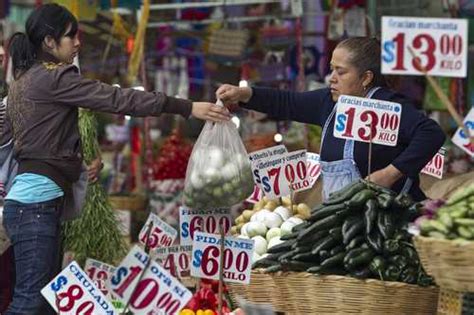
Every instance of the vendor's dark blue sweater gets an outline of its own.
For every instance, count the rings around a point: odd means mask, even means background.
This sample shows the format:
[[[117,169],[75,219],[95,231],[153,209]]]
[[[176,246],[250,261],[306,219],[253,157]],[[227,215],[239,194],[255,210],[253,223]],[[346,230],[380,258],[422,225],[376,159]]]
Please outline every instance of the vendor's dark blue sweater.
[[[396,147],[373,145],[372,158],[372,172],[392,164],[405,175],[402,179],[395,183],[392,190],[401,191],[407,175],[415,181],[410,193],[415,200],[423,200],[425,196],[419,187],[419,174],[421,170],[436,153],[444,142],[445,136],[438,124],[419,111],[403,96],[387,89],[383,88],[375,92],[372,98],[395,102],[402,104],[402,111],[398,143]],[[329,88],[300,93],[264,88],[253,88],[253,95],[249,102],[240,106],[268,114],[272,118],[278,120],[290,120],[323,126],[332,111],[335,104],[332,100]],[[342,159],[345,140],[333,137],[334,121],[333,116],[326,133],[321,155],[322,161],[333,161]],[[368,143],[356,142],[354,152],[355,161],[363,177],[367,177]]]

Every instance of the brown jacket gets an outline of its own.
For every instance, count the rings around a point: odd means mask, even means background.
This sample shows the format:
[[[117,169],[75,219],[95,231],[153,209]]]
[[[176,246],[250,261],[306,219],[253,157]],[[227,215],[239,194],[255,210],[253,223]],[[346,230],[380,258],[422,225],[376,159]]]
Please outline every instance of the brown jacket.
[[[190,101],[169,97],[159,92],[145,92],[132,89],[121,89],[93,80],[83,78],[74,65],[63,65],[55,63],[38,62],[10,86],[8,99],[7,116],[12,126],[14,141],[14,154],[19,163],[19,173],[32,172],[50,177],[60,186],[64,189],[68,189],[70,184],[78,179],[82,162],[82,151],[78,123],[78,106],[96,111],[130,115],[139,117],[148,116],[158,116],[162,113],[169,113],[180,114],[186,118],[191,114],[192,105]]]

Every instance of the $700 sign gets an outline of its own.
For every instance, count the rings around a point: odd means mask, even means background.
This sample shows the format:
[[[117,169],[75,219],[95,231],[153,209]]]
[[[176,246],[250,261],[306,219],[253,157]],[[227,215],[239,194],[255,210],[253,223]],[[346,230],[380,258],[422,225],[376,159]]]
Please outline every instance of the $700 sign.
[[[334,127],[334,137],[365,142],[371,142],[377,144],[391,146],[396,146],[398,139],[401,118],[402,106],[397,103],[372,99],[341,95],[337,104],[337,109]]]

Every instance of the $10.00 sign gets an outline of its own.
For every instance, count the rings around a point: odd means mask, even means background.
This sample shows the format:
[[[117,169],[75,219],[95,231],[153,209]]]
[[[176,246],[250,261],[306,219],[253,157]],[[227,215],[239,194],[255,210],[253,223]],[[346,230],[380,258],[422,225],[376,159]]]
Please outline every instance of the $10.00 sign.
[[[424,18],[416,17],[406,17],[384,16],[382,20],[382,73],[387,74],[422,75],[424,68],[431,76],[466,77],[467,69],[467,52],[468,48],[467,35],[467,20],[463,19]],[[412,48],[418,60],[415,60],[407,47]]]
[[[230,237],[225,238],[224,260],[223,273],[224,281],[248,284],[250,283],[250,277],[253,251],[254,249],[254,241],[252,240]],[[220,248],[221,240],[220,235],[197,232],[195,236],[192,255],[191,275],[195,277],[208,279],[219,280],[220,252]]]
[[[400,104],[392,102],[378,100],[344,95],[340,95],[338,102],[334,128],[334,137],[365,142],[371,142],[377,144],[391,146],[396,146],[399,132],[402,108]]]
[[[474,144],[471,143],[469,138],[461,128],[458,129],[452,139],[453,143],[455,144],[464,151],[472,157],[474,157]],[[469,112],[463,122],[466,128],[469,132],[472,137],[474,134],[474,106]]]

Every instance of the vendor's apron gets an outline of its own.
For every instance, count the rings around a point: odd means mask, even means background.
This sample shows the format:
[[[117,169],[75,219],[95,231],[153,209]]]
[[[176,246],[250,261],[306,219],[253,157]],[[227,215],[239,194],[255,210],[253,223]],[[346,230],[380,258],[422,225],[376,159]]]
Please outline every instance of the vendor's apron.
[[[355,142],[352,140],[345,140],[343,156],[342,160],[329,162],[321,161],[321,170],[323,181],[323,202],[329,198],[329,194],[339,190],[353,182],[361,178],[359,170],[354,159],[354,148]],[[337,110],[337,103],[327,119],[323,128],[321,144],[321,153],[325,137],[329,125]],[[409,177],[404,185],[402,192],[408,192],[412,185],[412,181]],[[380,87],[373,87],[367,94],[366,98],[371,98],[373,95]]]

